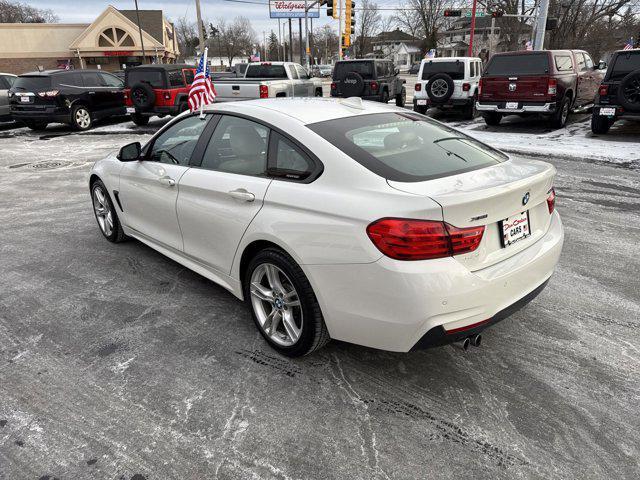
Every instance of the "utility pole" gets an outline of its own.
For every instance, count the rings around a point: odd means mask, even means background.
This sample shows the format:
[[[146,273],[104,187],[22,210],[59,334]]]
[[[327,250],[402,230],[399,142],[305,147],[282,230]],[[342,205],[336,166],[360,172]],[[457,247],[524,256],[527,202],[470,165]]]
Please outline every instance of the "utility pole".
[[[300,62],[298,63],[302,64],[303,62],[303,49],[304,49],[302,37],[302,18],[298,18],[299,22],[299,58]]]
[[[537,26],[536,30],[535,35],[533,50],[541,50],[544,48],[544,44],[549,4],[549,0],[540,0],[539,5],[539,10],[536,24]]]
[[[471,19],[470,36],[468,52],[468,57],[473,57],[473,45],[475,30],[476,18],[477,4],[477,0],[473,0],[473,4],[472,8]]]
[[[289,57],[288,61],[293,62],[293,45],[292,24],[292,19],[290,18],[288,19],[289,27]]]
[[[143,56],[142,63],[143,65],[145,62],[146,56],[144,46],[143,38],[140,20],[139,13],[138,5],[138,1],[136,0],[135,1],[135,6],[137,21],[140,39],[141,44],[142,56]],[[81,59],[81,63],[82,65],[82,61]]]
[[[200,0],[195,0],[196,5],[197,25],[199,36],[200,53],[203,54],[205,46],[204,43],[204,36],[203,25],[201,15],[200,4]]]
[[[307,69],[309,68],[309,54],[310,50],[309,41],[309,35],[308,28],[309,30],[308,21],[308,0],[305,0],[305,12],[304,16],[305,22],[305,61]]]
[[[489,43],[489,51],[487,56],[487,60],[489,60],[493,54],[494,42],[495,24],[496,20],[495,16],[492,16],[491,27]]]
[[[342,26],[343,18],[343,0],[338,0],[339,2],[339,15],[338,34],[339,56],[338,60],[342,60],[343,58],[343,52],[342,43],[343,33],[342,35],[343,30]]]

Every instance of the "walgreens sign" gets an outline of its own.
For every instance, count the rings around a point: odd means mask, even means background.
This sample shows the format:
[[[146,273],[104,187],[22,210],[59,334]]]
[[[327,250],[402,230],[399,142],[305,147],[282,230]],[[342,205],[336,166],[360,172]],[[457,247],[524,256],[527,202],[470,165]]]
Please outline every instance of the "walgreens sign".
[[[270,18],[304,18],[305,14],[305,1],[274,0],[270,0],[269,3]],[[319,18],[319,6],[316,2],[316,6],[309,9],[308,14],[308,18]],[[313,0],[309,0],[307,4],[310,5]]]

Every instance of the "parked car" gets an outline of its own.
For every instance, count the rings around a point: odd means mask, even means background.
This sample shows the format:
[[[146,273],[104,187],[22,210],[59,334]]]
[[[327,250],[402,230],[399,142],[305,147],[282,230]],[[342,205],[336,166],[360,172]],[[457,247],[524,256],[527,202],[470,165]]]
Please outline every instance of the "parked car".
[[[404,107],[406,98],[405,80],[399,77],[399,71],[390,60],[376,59],[357,59],[339,61],[335,63],[333,73],[333,81],[331,85],[331,97],[360,97],[364,99],[387,103],[393,98],[397,106]]]
[[[481,59],[476,57],[441,57],[443,58],[426,59],[421,62],[414,95],[414,110],[423,114],[431,107],[435,107],[441,110],[447,110],[454,109],[461,110],[466,118],[471,119],[475,117],[477,112],[475,107],[478,96],[478,86],[481,75],[482,63]]]
[[[123,70],[117,70],[119,71],[109,72],[124,82],[125,78],[125,71]]]
[[[162,117],[168,115],[176,115],[188,109],[188,92],[195,74],[195,67],[185,64],[155,64],[133,67],[126,70],[125,79],[125,98],[127,110],[135,124],[142,126],[148,124],[150,117],[156,115]]]
[[[543,115],[547,117],[551,126],[555,128],[563,128],[571,109],[584,109],[592,105],[603,76],[602,72],[587,53],[581,50],[547,50],[543,51],[524,51],[495,54],[489,61],[482,75],[479,92],[478,108],[488,125],[498,125],[503,115],[513,114],[526,115]]]
[[[15,81],[16,77],[15,75],[6,73],[0,73],[0,121],[10,121],[11,117],[9,107],[9,99],[8,94],[9,90],[13,85]]]
[[[414,62],[409,69],[408,73],[411,75],[417,75],[419,71],[421,64],[421,62]]]
[[[12,118],[25,124],[33,130],[43,130],[50,123],[66,123],[78,130],[89,130],[95,121],[109,117],[125,114],[123,82],[113,75],[97,70],[49,70],[47,71],[26,73],[17,77],[9,92],[10,111]]]
[[[629,119],[640,120],[640,48],[630,50],[621,50],[614,53],[612,57],[604,78],[598,90],[595,105],[592,114],[591,128],[594,134],[605,134],[618,119]]]
[[[380,349],[403,352],[458,341],[479,344],[481,331],[511,314],[535,297],[544,287],[558,261],[563,243],[563,227],[555,207],[554,166],[541,161],[512,158],[462,133],[409,110],[354,99],[317,99],[270,99],[206,106],[204,122],[197,114],[184,114],[163,127],[144,147],[134,142],[95,164],[90,173],[89,186],[99,230],[112,243],[133,237],[220,285],[247,302],[259,331],[273,348],[288,356],[309,354],[332,338]]]
[[[315,77],[327,78],[332,76],[333,69],[331,65],[313,65],[311,68],[311,75]]]
[[[301,65],[291,62],[257,62],[248,64],[244,78],[215,80],[214,85],[217,93],[216,102],[222,102],[277,97],[303,97],[322,96],[322,82],[318,79],[312,79]]]

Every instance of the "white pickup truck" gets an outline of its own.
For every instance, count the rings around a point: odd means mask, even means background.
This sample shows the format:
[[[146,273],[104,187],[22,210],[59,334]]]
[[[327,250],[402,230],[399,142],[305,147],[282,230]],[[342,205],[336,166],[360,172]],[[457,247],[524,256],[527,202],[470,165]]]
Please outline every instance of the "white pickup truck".
[[[251,63],[247,66],[244,78],[233,78],[212,80],[217,94],[215,102],[221,102],[278,97],[301,97],[322,96],[322,83],[320,79],[310,78],[306,70],[300,64],[289,62],[262,62],[258,63]]]

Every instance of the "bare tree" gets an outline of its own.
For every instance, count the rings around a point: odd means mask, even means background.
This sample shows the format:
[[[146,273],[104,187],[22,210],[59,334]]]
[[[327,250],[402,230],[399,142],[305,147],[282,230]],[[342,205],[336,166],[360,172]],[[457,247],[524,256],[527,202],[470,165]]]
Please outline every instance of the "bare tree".
[[[219,32],[223,52],[226,54],[230,67],[234,58],[241,56],[246,56],[250,55],[253,48],[256,43],[256,34],[252,27],[249,19],[242,16],[237,16],[231,23],[227,24],[224,18],[220,18],[217,23],[217,28]]]
[[[422,43],[421,48],[423,52],[436,47],[438,36],[438,32],[449,23],[448,19],[442,15],[445,8],[451,8],[453,3],[449,0],[406,0],[402,5],[403,10],[399,10],[394,18],[398,26],[412,35],[422,39]]]
[[[58,21],[58,17],[49,9],[38,9],[27,4],[15,1],[0,0],[0,23],[55,23]]]
[[[329,23],[320,27],[316,28],[313,33],[313,58],[322,58],[326,62],[337,53],[338,47],[338,36],[334,28]],[[294,39],[294,49],[295,47],[295,37]]]
[[[180,51],[185,58],[194,57],[196,53],[199,43],[199,37],[197,29],[196,22],[188,21],[186,17],[180,17],[175,25],[177,40]]]
[[[356,31],[357,39],[355,43],[355,54],[357,58],[361,58],[371,51],[371,41],[373,36],[379,32],[381,24],[382,18],[378,9],[378,5],[371,0],[363,0],[361,4],[362,9],[359,17],[356,22]]]

